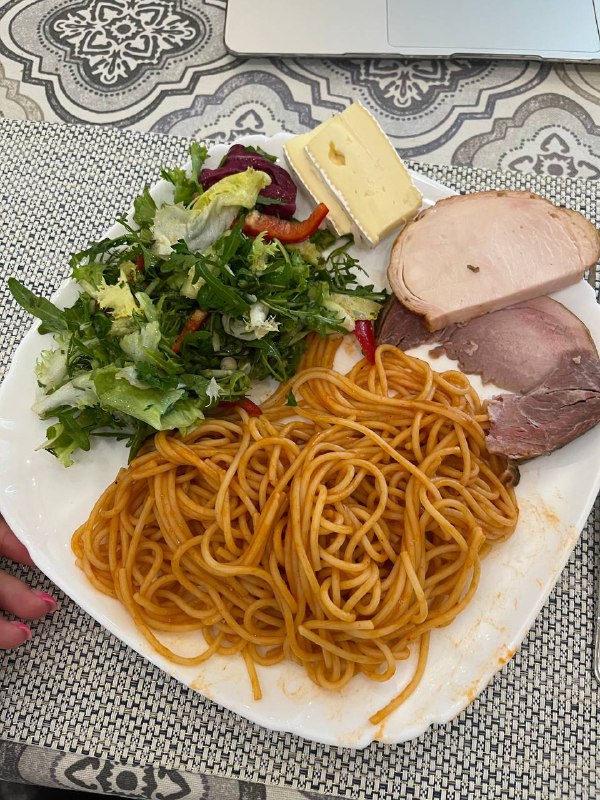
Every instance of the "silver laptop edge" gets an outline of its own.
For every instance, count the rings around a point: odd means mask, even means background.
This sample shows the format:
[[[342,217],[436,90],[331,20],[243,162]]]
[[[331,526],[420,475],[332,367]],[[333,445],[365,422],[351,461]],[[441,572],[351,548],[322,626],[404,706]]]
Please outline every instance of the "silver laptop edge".
[[[228,50],[238,55],[293,56],[444,58],[514,58],[562,61],[600,61],[600,36],[598,28],[600,0],[504,0],[487,4],[481,0],[228,0],[224,42]],[[553,4],[554,18],[547,10]]]

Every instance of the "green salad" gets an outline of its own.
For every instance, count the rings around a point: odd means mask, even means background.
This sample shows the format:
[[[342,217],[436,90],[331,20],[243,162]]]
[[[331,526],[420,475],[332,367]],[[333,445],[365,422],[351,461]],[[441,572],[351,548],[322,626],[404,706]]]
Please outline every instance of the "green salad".
[[[41,353],[35,368],[39,390],[33,411],[50,422],[43,447],[69,466],[76,451],[89,449],[93,436],[126,438],[132,456],[148,436],[157,430],[176,429],[185,433],[196,427],[210,408],[244,399],[254,381],[271,377],[282,382],[294,374],[311,331],[322,335],[353,330],[356,320],[374,320],[386,295],[357,283],[358,262],[347,252],[351,241],[339,240],[320,228],[300,242],[286,243],[284,233],[303,223],[283,220],[282,237],[278,238],[277,200],[260,194],[272,182],[269,173],[252,167],[224,176],[205,190],[199,178],[207,151],[197,143],[191,147],[192,171],[163,170],[163,175],[173,186],[173,200],[158,207],[147,188],[134,202],[133,218],[121,218],[122,233],[113,239],[102,239],[71,258],[69,266],[81,292],[73,306],[63,309],[34,294],[14,278],[8,279],[12,295],[21,306],[40,319],[39,333],[53,335],[53,345]],[[266,222],[258,233],[247,221]],[[270,233],[269,220],[276,221]]]

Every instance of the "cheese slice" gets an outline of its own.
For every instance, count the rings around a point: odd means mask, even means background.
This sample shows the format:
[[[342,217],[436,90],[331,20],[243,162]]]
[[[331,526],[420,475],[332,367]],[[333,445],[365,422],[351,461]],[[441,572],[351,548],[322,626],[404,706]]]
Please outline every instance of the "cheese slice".
[[[330,119],[317,128],[304,134],[300,134],[287,142],[283,148],[287,162],[296,179],[313,199],[317,203],[322,202],[328,207],[329,211],[326,221],[339,237],[354,232],[354,227],[352,221],[335,195],[324,182],[305,152],[305,147],[316,132],[327,126]]]
[[[389,140],[377,122],[360,103],[356,103],[314,130],[305,145],[305,152],[325,183],[340,202],[366,241],[373,247],[389,232],[405,223],[419,211],[423,197],[414,185],[406,168]]]

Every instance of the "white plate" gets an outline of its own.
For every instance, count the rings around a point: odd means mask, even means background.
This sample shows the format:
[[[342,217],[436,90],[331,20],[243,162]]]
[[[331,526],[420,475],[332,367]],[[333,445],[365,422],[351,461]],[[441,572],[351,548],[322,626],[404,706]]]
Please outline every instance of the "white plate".
[[[39,336],[34,327],[21,342],[0,392],[0,503],[4,517],[27,547],[39,568],[78,604],[115,635],[167,673],[220,704],[265,727],[337,746],[364,747],[374,739],[395,744],[419,736],[430,724],[448,722],[467,706],[512,656],[539,612],[568,558],[585,523],[599,488],[600,426],[552,455],[524,465],[518,492],[521,517],[515,534],[485,559],[479,588],[470,606],[450,627],[433,632],[427,670],[416,692],[383,725],[374,728],[367,719],[402,689],[412,671],[412,663],[399,663],[396,677],[381,685],[358,676],[340,693],[327,692],[310,683],[299,666],[289,663],[259,670],[264,699],[254,703],[242,659],[217,657],[200,667],[187,668],[169,663],[152,650],[119,604],[94,590],[75,566],[69,540],[74,529],[85,520],[97,497],[127,458],[122,444],[100,440],[72,468],[64,469],[54,457],[35,448],[45,439],[45,425],[28,409],[35,393],[34,362],[40,350],[49,346],[49,339]],[[600,346],[600,311],[591,288],[584,281],[554,295],[583,320]],[[373,251],[360,251],[361,260],[375,285],[384,285],[389,239]],[[417,174],[416,179],[428,205],[451,193],[448,189]],[[266,140],[256,136],[245,140],[281,156],[282,135]],[[71,303],[75,295],[73,284],[65,284],[55,297],[62,304]],[[175,644],[196,650],[199,639],[186,635]],[[169,188],[163,183],[156,186],[154,196],[166,198]],[[221,158],[226,146],[214,147],[213,160]],[[447,365],[439,359],[434,363],[438,370]],[[302,200],[299,215],[310,207]],[[490,395],[494,388],[487,386],[484,393]]]

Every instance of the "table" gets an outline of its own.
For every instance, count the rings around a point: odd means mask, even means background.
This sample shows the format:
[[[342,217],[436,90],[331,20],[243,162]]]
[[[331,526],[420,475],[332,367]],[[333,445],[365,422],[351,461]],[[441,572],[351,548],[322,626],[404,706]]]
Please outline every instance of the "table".
[[[21,119],[101,124],[172,135],[223,138],[244,133],[302,132],[358,99],[377,115],[403,156],[431,162],[596,180],[600,177],[600,66],[517,61],[435,61],[336,59],[245,59],[226,54],[222,42],[225,0],[136,0],[5,0],[0,11],[0,106],[4,116]]]
[[[600,130],[594,123],[600,101],[600,68],[520,62],[424,62],[360,60],[238,59],[225,53],[222,43],[224,1],[164,2],[13,0],[0,8],[0,215],[0,272],[4,275],[20,271],[50,293],[67,272],[66,255],[104,231],[142,185],[157,178],[161,163],[182,163],[191,136],[223,140],[244,133],[302,132],[359,98],[378,117],[403,156],[428,175],[462,191],[498,186],[532,189],[578,208],[597,222]],[[600,544],[600,507],[598,503],[556,588],[517,655],[501,671],[482,695],[450,725],[435,726],[416,741],[394,747],[375,744],[362,751],[330,748],[259,728],[175,683],[127,649],[62,595],[60,615],[36,625],[34,639],[22,650],[0,655],[0,778],[144,798],[271,798],[281,800],[304,797],[391,798],[595,798],[600,790],[597,723],[598,687],[591,676],[594,554]],[[0,321],[1,376],[28,320],[12,306]],[[51,588],[42,574],[9,566],[40,589]],[[112,18],[98,49],[97,20]],[[2,308],[10,307],[2,280]]]

